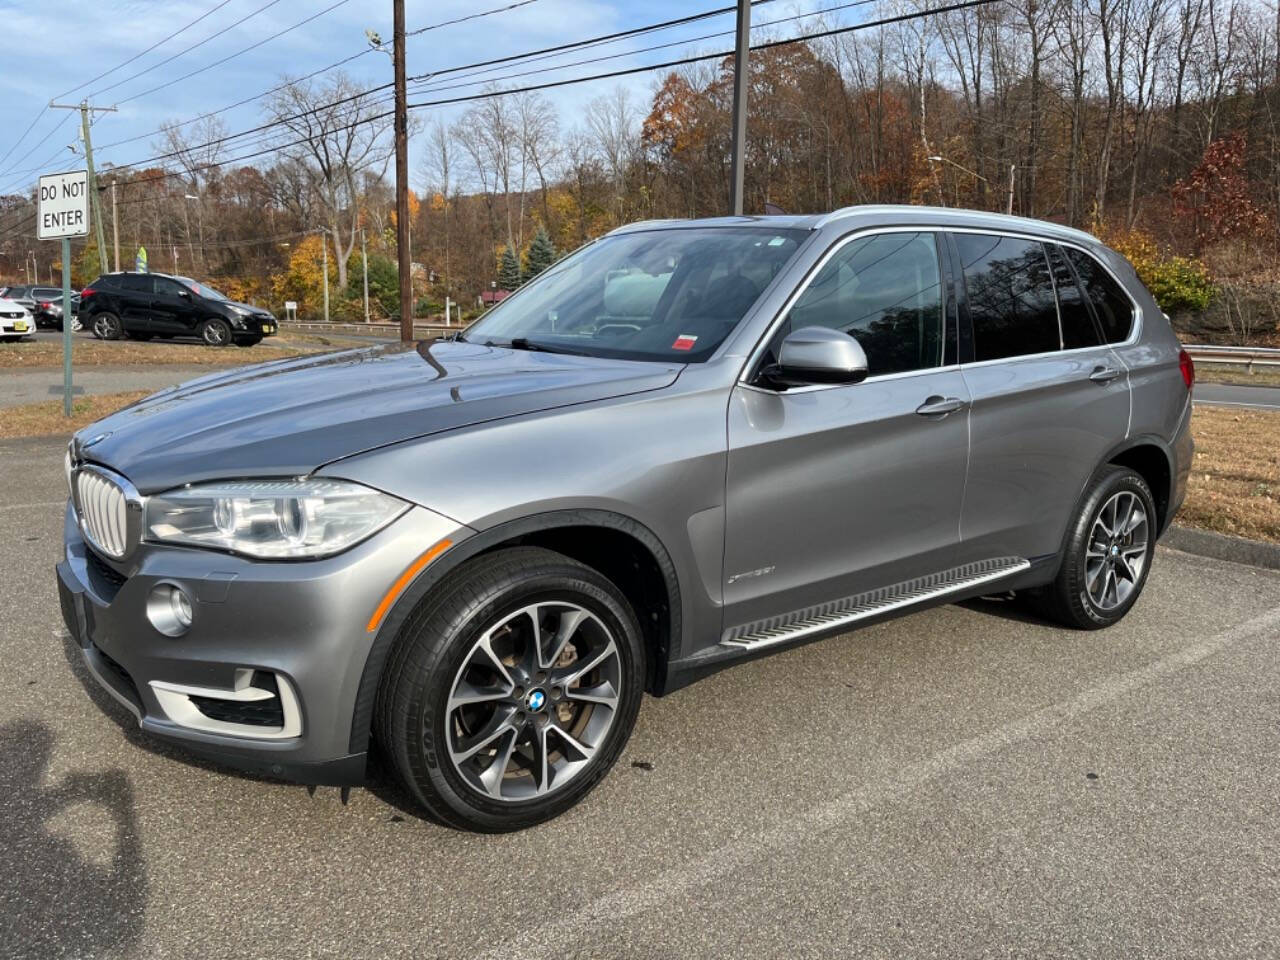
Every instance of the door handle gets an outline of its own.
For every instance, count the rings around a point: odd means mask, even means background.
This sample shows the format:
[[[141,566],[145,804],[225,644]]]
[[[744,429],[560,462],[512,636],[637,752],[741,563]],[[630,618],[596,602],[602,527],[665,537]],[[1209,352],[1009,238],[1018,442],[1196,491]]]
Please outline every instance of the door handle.
[[[944,398],[936,395],[930,397],[920,406],[916,408],[916,413],[923,416],[936,416],[941,417],[964,408],[966,404],[963,400],[953,397]]]
[[[1094,368],[1088,378],[1095,383],[1108,383],[1121,376],[1122,371],[1116,368],[1108,366],[1099,366]]]

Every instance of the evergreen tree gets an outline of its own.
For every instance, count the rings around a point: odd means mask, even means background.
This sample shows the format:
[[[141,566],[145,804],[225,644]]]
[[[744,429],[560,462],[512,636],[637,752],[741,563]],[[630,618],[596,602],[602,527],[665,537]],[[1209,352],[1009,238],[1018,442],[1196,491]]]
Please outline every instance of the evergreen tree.
[[[508,245],[503,251],[500,260],[498,278],[498,285],[500,289],[510,292],[516,290],[521,284],[521,277],[519,261],[516,253],[512,246]]]
[[[551,239],[544,227],[540,225],[525,256],[524,278],[526,282],[550,266],[557,259],[557,252]]]

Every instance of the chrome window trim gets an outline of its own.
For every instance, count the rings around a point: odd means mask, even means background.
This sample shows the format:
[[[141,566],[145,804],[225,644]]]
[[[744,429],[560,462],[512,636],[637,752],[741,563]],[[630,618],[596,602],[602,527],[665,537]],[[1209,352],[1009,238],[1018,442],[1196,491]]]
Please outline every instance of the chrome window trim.
[[[1134,298],[1126,285],[1106,263],[1082,243],[1009,229],[994,229],[974,227],[945,227],[938,229],[944,232],[1002,236],[1006,236],[1045,243],[1055,243],[1061,246],[1074,248],[1087,255],[1101,267],[1119,287],[1129,301],[1134,312],[1134,320],[1129,336],[1126,340],[1114,343],[1105,343],[1098,345],[1111,349],[1135,345],[1140,338],[1145,317],[1141,306]],[[990,361],[981,361],[982,364],[1035,356],[1044,356],[1089,349],[1097,349],[1097,346],[1036,354],[1030,354]]]
[[[854,231],[837,239],[810,269],[801,282],[789,296],[757,342],[739,373],[735,382],[750,386],[748,374],[761,357],[765,348],[778,328],[801,296],[834,255],[850,243],[865,236],[907,232],[938,234],[942,229],[929,225],[899,225],[901,226],[869,227]],[[918,370],[871,376],[859,382],[864,383],[905,375],[936,372],[945,368],[940,365]],[[812,392],[813,388],[827,389],[852,386],[857,384],[821,384],[789,389],[784,393]],[[943,288],[943,336],[945,356],[946,323],[946,303],[943,265],[939,259],[939,283]],[[939,254],[935,239],[935,257]],[[774,393],[780,391],[764,391]]]
[[[855,230],[839,238],[816,262],[771,321],[739,372],[736,383],[764,393],[779,394],[805,393],[854,386],[859,384],[819,384],[779,391],[757,387],[750,383],[749,374],[762,355],[766,346],[800,296],[830,259],[848,243],[867,235],[904,232],[965,233],[1008,237],[1075,248],[1090,257],[1106,272],[1124,293],[1134,312],[1134,321],[1128,338],[1120,342],[994,359],[868,377],[860,383],[873,382],[894,377],[938,372],[944,370],[978,368],[997,364],[1083,353],[1092,350],[1113,350],[1136,345],[1144,327],[1145,315],[1143,309],[1111,267],[1081,242],[1010,228],[1000,229],[930,224],[890,226],[870,226]],[[1059,330],[1061,343],[1061,322],[1059,317]],[[956,280],[963,282],[963,274]]]

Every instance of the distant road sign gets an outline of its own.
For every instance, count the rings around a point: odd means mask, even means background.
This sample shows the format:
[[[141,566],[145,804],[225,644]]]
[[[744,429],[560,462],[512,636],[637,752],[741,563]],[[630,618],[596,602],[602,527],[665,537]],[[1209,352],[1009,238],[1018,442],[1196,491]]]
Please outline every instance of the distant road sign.
[[[43,240],[87,235],[89,230],[89,203],[87,170],[44,175],[39,178],[38,228],[38,238]]]

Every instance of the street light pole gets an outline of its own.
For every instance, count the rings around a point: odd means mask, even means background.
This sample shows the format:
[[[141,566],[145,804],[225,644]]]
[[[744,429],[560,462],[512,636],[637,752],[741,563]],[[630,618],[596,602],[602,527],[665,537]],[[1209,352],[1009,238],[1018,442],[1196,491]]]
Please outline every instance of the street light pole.
[[[1011,216],[1013,212],[1015,185],[1015,180],[1016,164],[1010,164],[1007,212]]]
[[[329,321],[329,282],[327,248],[327,233],[321,230],[323,265],[322,269],[323,275],[323,318],[326,323]]]
[[[362,263],[363,277],[364,313],[366,323],[370,323],[369,295],[366,240],[364,228],[361,228]]]
[[[730,214],[741,217],[744,210],[743,192],[744,188],[746,134],[749,79],[749,65],[751,0],[737,0],[736,44],[734,62],[734,80],[731,173],[730,192]]]

